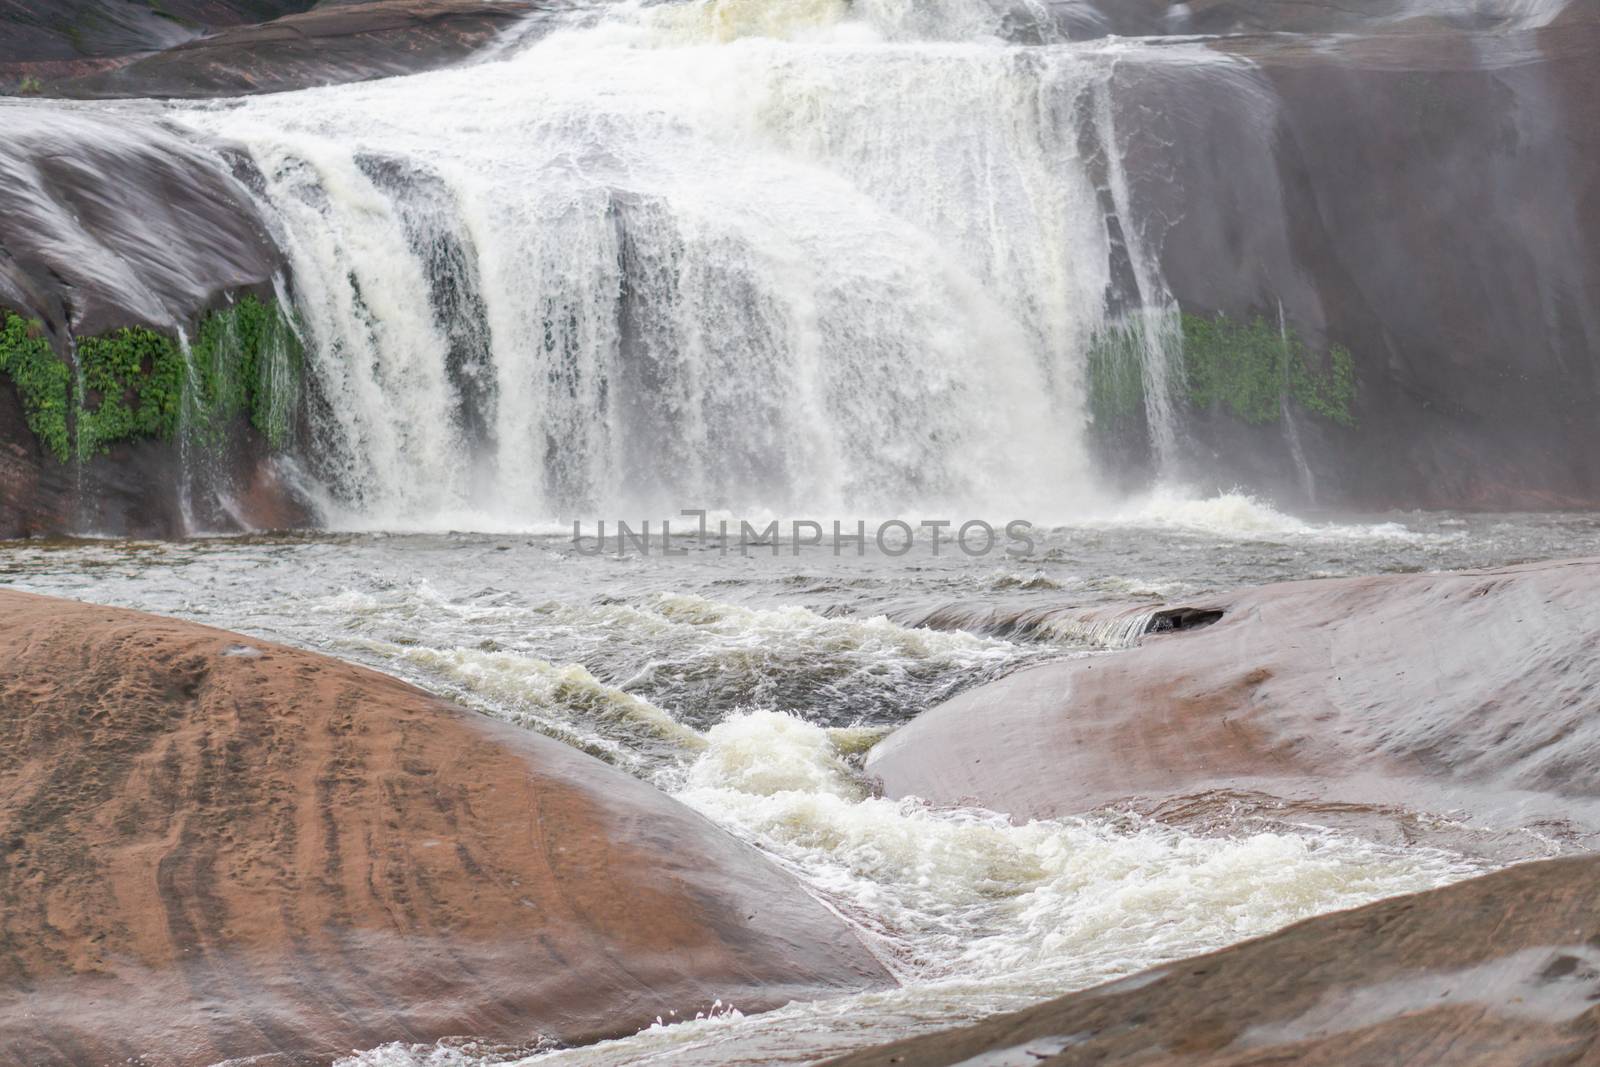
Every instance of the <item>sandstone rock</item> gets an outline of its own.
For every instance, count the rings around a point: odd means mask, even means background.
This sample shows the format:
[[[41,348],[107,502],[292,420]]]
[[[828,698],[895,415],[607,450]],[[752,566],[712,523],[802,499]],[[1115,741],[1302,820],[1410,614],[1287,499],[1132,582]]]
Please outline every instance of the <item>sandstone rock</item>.
[[[879,744],[867,762],[890,796],[917,795],[938,803],[974,803],[1021,817],[1065,815],[1131,800],[1173,811],[1212,796],[1229,803],[1304,804],[1341,818],[1396,811],[1451,813],[1485,828],[1529,827],[1587,836],[1600,828],[1600,722],[1594,714],[1594,693],[1600,690],[1600,617],[1592,610],[1600,560],[1577,560],[1454,574],[1392,576],[1288,583],[1244,590],[1191,606],[1187,628],[1146,637],[1136,649],[1038,666],[971,690],[926,713]]]
[[[155,116],[67,109],[47,102],[0,101],[5,137],[0,140],[0,306],[43,321],[54,337],[92,335],[135,323],[169,330],[190,321],[228,293],[251,292],[271,298],[274,275],[285,271],[284,261],[244,186],[216,154],[165,127]]]
[[[1518,866],[1464,883],[1311,919],[1261,939],[1166,966],[962,1029],[864,1051],[832,1062],[840,1067],[879,1065],[1037,1067],[1122,1063],[1170,1067],[1241,1067],[1272,1064],[1323,1065],[1435,1064],[1462,1067],[1592,1063],[1600,1058],[1600,896],[1594,892],[1600,857],[1588,856]]]
[[[459,709],[385,676],[318,656],[175,620],[0,591],[0,1045],[9,1061],[40,1067],[134,1062],[175,1067],[246,1058],[256,1067],[325,1062],[350,1048],[459,1035],[518,1044],[549,1038],[576,1041],[630,1032],[673,1010],[693,1014],[720,998],[745,1010],[889,982],[883,969],[843,923],[753,850],[652,788],[556,742]]]

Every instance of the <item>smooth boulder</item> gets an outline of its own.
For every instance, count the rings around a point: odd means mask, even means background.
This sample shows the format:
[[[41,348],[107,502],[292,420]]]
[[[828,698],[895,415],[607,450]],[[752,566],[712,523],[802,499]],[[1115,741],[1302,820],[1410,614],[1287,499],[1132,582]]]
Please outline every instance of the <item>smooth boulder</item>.
[[[691,1016],[719,999],[746,1012],[834,992],[889,984],[888,975],[845,924],[756,851],[647,785],[554,741],[455,707],[394,679],[317,655],[142,613],[0,591],[0,1049],[30,1067],[138,1062],[153,1067],[189,1067],[245,1059],[255,1067],[323,1063],[354,1048],[459,1035],[520,1046],[627,1034],[670,1012]]]
[[[1115,1063],[1168,1067],[1254,1067],[1289,1064],[1311,1067],[1396,1064],[1495,1067],[1593,1063],[1600,1058],[1600,896],[1595,893],[1600,857],[1588,856],[1518,866],[1463,883],[1311,919],[1261,939],[1174,963],[965,1028],[883,1046],[832,1061],[835,1067],[981,1065],[985,1067],[1074,1067]]]
[[[155,51],[227,26],[275,18],[286,13],[310,8],[315,0],[158,0],[0,0],[0,79],[16,70],[38,69],[42,64],[66,67],[96,60]]]
[[[917,795],[944,804],[973,803],[1022,817],[1066,815],[1134,800],[1170,816],[1184,809],[1299,806],[1343,819],[1384,811],[1445,813],[1483,828],[1529,828],[1581,837],[1600,829],[1600,723],[1593,696],[1600,688],[1600,617],[1594,610],[1600,559],[1551,562],[1487,571],[1292,582],[1241,590],[1157,615],[1183,622],[1170,632],[1146,635],[1137,649],[1039,665],[961,694],[891,735],[872,752],[867,765],[891,796]]]
[[[202,98],[282,91],[409,74],[451,65],[485,48],[537,8],[531,0],[366,0],[317,7],[257,25],[242,26],[184,42],[127,65],[49,84],[51,95],[84,98],[164,97]]]

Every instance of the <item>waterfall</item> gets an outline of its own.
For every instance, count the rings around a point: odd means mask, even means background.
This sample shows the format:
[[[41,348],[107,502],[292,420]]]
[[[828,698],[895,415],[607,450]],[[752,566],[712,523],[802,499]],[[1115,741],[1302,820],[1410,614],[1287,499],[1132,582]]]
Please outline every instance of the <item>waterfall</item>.
[[[176,340],[182,358],[183,376],[179,406],[178,426],[179,472],[178,500],[183,533],[189,536],[200,531],[196,518],[193,493],[197,477],[196,464],[196,438],[198,426],[202,420],[202,390],[191,344],[186,330],[180,328],[176,333]]]
[[[1290,386],[1288,378],[1292,348],[1288,322],[1281,300],[1277,308],[1280,340],[1283,346],[1284,383],[1280,401],[1280,413],[1296,470],[1300,478],[1302,489],[1308,502],[1315,506],[1317,499],[1315,475],[1309,464],[1301,438],[1294,404],[1290,404]]]
[[[1051,516],[1073,512],[1097,489],[1084,443],[1084,353],[1112,314],[1169,316],[1151,255],[1135,248],[1133,307],[1113,279],[1113,263],[1136,238],[1110,117],[1110,78],[1122,46],[1006,43],[1000,16],[982,0],[710,0],[573,12],[549,32],[502,47],[491,62],[413,77],[229,102],[186,112],[183,121],[246,147],[266,180],[260,195],[294,267],[294,298],[308,342],[310,469],[325,487],[334,525],[522,524],[581,514],[713,509],[885,514],[944,508]],[[1146,373],[1152,426],[1165,433],[1166,330],[1151,328]]]

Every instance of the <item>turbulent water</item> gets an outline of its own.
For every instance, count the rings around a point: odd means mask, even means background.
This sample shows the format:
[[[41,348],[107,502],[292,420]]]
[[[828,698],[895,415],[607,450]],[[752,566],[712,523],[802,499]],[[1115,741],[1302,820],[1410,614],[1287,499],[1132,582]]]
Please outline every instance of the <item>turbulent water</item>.
[[[0,580],[20,588],[169,613],[366,662],[490,714],[557,737],[652,782],[764,850],[852,921],[901,980],[900,988],[742,1017],[734,1003],[685,1026],[672,1018],[632,1038],[536,1056],[537,1063],[795,1063],[1011,1008],[1260,933],[1312,914],[1463,877],[1484,867],[1475,853],[1387,847],[1332,829],[1218,815],[1205,826],[1169,827],[1121,811],[1018,825],[991,813],[876,798],[854,768],[873,739],[952,692],[1042,658],[1102,654],[1118,634],[1094,623],[1124,610],[1267,579],[1459,568],[1600,551],[1600,522],[1591,516],[1466,516],[1398,514],[1357,521],[1299,520],[1238,494],[1203,500],[1159,493],[1071,526],[1042,530],[1028,559],[977,558],[926,548],[904,556],[756,546],[746,555],[685,538],[686,556],[582,555],[566,536],[322,535],[151,543],[13,544],[0,551]],[[507,1057],[470,1046],[386,1047],[355,1055],[345,1067],[479,1067]]]
[[[709,0],[571,10],[506,43],[491,62],[425,76],[220,103],[178,119],[246,146],[266,179],[262,201],[293,261],[296,304],[311,345],[313,476],[334,526],[510,528],[601,508],[900,513],[911,507],[1074,515],[1096,490],[1082,444],[1084,353],[1091,337],[1115,317],[1148,319],[1147,383],[1159,442],[1165,418],[1164,289],[1129,213],[1109,79],[1128,45],[1010,45],[995,35],[1017,22],[982,1]],[[1209,49],[1179,45],[1151,51],[1171,62],[1228,64]]]
[[[1219,818],[1203,829],[1165,826],[1120,810],[1019,826],[999,815],[876,798],[856,768],[875,739],[951,694],[1043,658],[1102,654],[1137,640],[1146,609],[1220,588],[1279,579],[1442,569],[1600,552],[1600,523],[1576,516],[1294,518],[1238,493],[1203,499],[1174,490],[1118,501],[1098,486],[1083,443],[1089,341],[1111,326],[1136,339],[1155,455],[1172,448],[1166,405],[1172,310],[1131,197],[1113,85],[1119,63],[1219,64],[1249,92],[1249,69],[1197,44],[1057,41],[1039,10],[967,0],[707,0],[553,8],[473,66],[401,79],[171,109],[174,122],[243,146],[263,176],[256,194],[288,255],[311,388],[300,475],[332,528],[368,532],[176,542],[31,544],[0,549],[0,579],[22,588],[169,613],[366,662],[486,713],[556,737],[655,784],[765,851],[851,921],[901,981],[900,988],[742,1017],[734,1003],[591,1048],[540,1052],[541,1063],[796,1063],[993,1013],[1258,934],[1312,914],[1459,878],[1483,867],[1473,853],[1387,847],[1324,828]],[[1030,555],[880,551],[679,539],[684,556],[590,555],[549,531],[554,520],[674,516],[683,508],[801,518],[1022,516],[1041,524]],[[468,1045],[367,1050],[347,1067],[472,1067],[522,1058]],[[1537,22],[1560,5],[1512,0],[1516,16]],[[1429,14],[1431,1],[1397,6],[1397,18]]]

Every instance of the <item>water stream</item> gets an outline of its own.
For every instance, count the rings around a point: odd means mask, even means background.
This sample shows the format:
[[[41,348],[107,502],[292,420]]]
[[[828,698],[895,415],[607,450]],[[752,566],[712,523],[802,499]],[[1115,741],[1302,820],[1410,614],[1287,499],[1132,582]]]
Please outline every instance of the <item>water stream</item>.
[[[873,740],[951,694],[1044,658],[1103,654],[1127,638],[1092,624],[1112,608],[1153,606],[1252,581],[1494,565],[1561,554],[1600,553],[1600,523],[1592,516],[1393,515],[1306,521],[1238,495],[1204,499],[1157,493],[1065,527],[1038,530],[1037,552],[1024,560],[921,550],[903,556],[757,546],[745,554],[682,538],[686,556],[584,555],[563,535],[360,534],[10,545],[0,555],[0,580],[20,588],[168,613],[365,662],[488,714],[549,734],[652,782],[764,851],[854,923],[903,983],[896,989],[744,1016],[725,1003],[708,1019],[681,1025],[663,1009],[663,1025],[617,1042],[540,1054],[532,1063],[796,1063],[1005,1010],[1268,931],[1305,916],[1467,876],[1503,861],[1508,840],[1519,858],[1557,853],[1566,846],[1515,826],[1460,831],[1446,848],[1399,846],[1334,827],[1215,810],[1200,824],[1166,825],[1116,809],[1076,819],[1017,824],[992,813],[876,798],[856,767]],[[354,1055],[344,1067],[479,1067],[525,1059],[467,1044],[388,1046]],[[1436,828],[1450,813],[1415,813]]]

